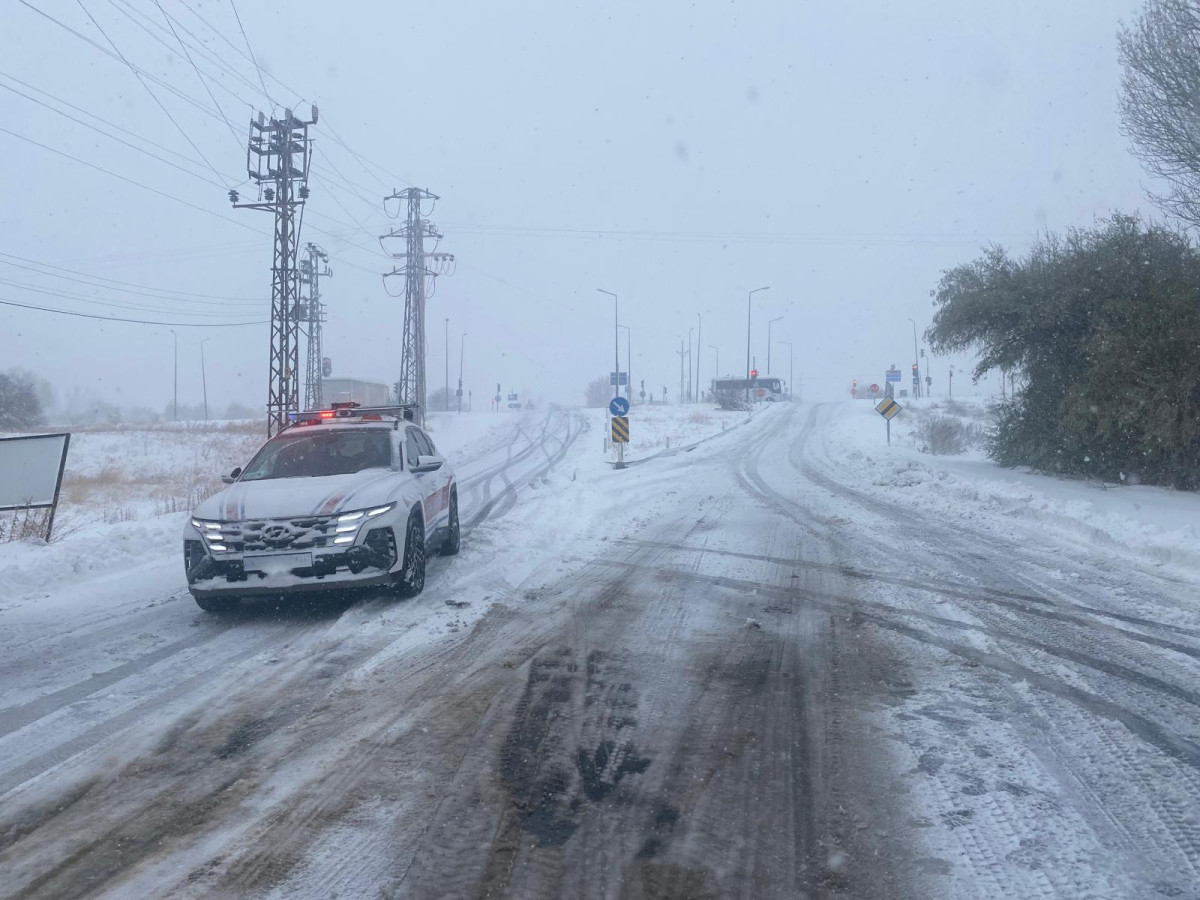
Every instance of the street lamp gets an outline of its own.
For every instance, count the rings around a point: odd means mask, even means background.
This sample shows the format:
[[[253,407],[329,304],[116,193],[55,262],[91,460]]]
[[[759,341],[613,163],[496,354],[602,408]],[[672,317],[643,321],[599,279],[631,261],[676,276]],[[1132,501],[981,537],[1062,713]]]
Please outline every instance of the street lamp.
[[[458,381],[457,400],[457,412],[461,414],[462,385],[463,379],[463,363],[466,332],[463,332],[460,341],[460,372]]]
[[[597,291],[612,297],[614,301],[614,397],[619,396],[619,343],[618,294],[597,287]]]
[[[696,403],[700,402],[701,389],[700,374],[701,356],[700,351],[701,347],[702,327],[702,322],[701,315],[697,313],[698,326],[697,327],[696,360]]]
[[[173,401],[173,421],[178,421],[177,384],[177,373],[178,369],[177,362],[178,357],[177,348],[177,335],[174,329],[169,329],[173,337],[174,357],[173,372],[174,370],[173,380],[174,384]]]
[[[921,396],[920,383],[920,375],[918,346],[917,333],[915,320],[910,317],[908,320],[912,323],[914,346],[914,395],[917,399]]]
[[[209,422],[209,413],[207,400],[206,379],[205,368],[204,345],[212,336],[201,339],[200,345],[202,372],[202,384],[205,422]]]
[[[632,406],[632,399],[633,395],[632,390],[633,383],[631,371],[632,366],[631,349],[631,330],[630,326],[622,325],[618,325],[618,328],[626,330],[627,334],[627,396]]]
[[[709,348],[714,350],[714,380],[719,379],[720,378],[719,363],[719,348],[714,345],[707,345]]]
[[[750,352],[751,342],[751,299],[754,293],[769,290],[771,286],[765,286],[748,291],[747,312],[747,344],[745,373],[746,379],[746,385],[745,400],[748,405],[750,401],[750,389],[749,384],[750,362],[751,356]]]
[[[788,390],[789,400],[794,398],[794,355],[792,342],[782,341],[777,342],[789,347],[789,371]]]
[[[689,328],[688,343],[688,356],[687,379],[687,402],[691,402],[693,398],[692,373],[691,361],[692,359],[692,337],[694,329]]]
[[[771,329],[774,322],[781,320],[785,316],[780,316],[770,320],[768,324],[768,350],[766,371],[768,375],[773,374],[773,371],[771,365]]]
[[[448,340],[448,332],[449,318],[445,317],[445,360],[444,364],[445,370],[445,388],[444,411],[448,413],[449,409],[449,363]]]

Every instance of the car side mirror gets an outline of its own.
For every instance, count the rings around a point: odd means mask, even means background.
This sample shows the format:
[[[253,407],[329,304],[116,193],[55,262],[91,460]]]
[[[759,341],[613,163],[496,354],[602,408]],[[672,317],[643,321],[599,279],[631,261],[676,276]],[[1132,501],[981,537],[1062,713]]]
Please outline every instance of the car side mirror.
[[[236,467],[227,475],[221,476],[221,481],[226,484],[231,484],[235,482],[237,478],[242,474],[242,467]]]
[[[445,461],[443,457],[432,455],[419,455],[416,464],[410,468],[413,473],[423,473],[436,471],[441,468]]]

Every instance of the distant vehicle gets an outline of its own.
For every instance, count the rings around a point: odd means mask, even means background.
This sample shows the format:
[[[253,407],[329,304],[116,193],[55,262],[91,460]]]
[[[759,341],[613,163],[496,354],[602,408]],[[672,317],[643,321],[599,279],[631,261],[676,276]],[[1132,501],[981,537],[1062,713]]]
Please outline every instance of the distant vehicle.
[[[750,396],[751,402],[776,402],[784,399],[781,379],[770,376],[760,376],[755,379],[739,379],[729,378],[712,380],[711,387],[712,393],[740,393],[744,395],[748,387]]]
[[[320,406],[330,408],[335,404],[356,403],[363,407],[383,407],[391,402],[390,388],[387,384],[351,378],[335,377],[326,377],[321,380],[321,395]]]
[[[292,415],[292,423],[260,448],[250,462],[222,479],[230,485],[198,505],[185,524],[183,539],[185,572],[191,594],[202,609],[213,612],[233,607],[245,596],[286,594],[356,587],[391,587],[410,597],[423,590],[427,548],[452,556],[459,551],[460,533],[457,488],[452,469],[425,432],[411,421],[411,407],[366,408],[350,403]]]

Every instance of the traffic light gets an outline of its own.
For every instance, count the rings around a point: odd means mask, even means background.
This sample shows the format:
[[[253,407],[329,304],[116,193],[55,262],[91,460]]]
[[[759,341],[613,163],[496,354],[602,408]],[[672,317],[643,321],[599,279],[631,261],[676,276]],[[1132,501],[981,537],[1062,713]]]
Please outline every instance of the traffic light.
[[[914,363],[912,366],[913,377],[916,378],[918,377],[918,364]]]
[[[331,376],[332,370],[332,363],[330,357],[323,357],[322,360],[321,369],[322,377],[327,377]]]
[[[757,369],[750,369],[750,377],[752,382],[757,381],[758,373]]]

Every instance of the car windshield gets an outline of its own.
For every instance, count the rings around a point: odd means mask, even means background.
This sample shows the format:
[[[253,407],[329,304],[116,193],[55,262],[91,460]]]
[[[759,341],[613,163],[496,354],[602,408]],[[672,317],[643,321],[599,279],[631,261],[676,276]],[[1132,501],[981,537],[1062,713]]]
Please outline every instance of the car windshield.
[[[386,467],[391,464],[391,452],[389,436],[385,431],[331,431],[285,434],[270,440],[246,467],[241,476],[241,481],[350,474],[366,469]]]

